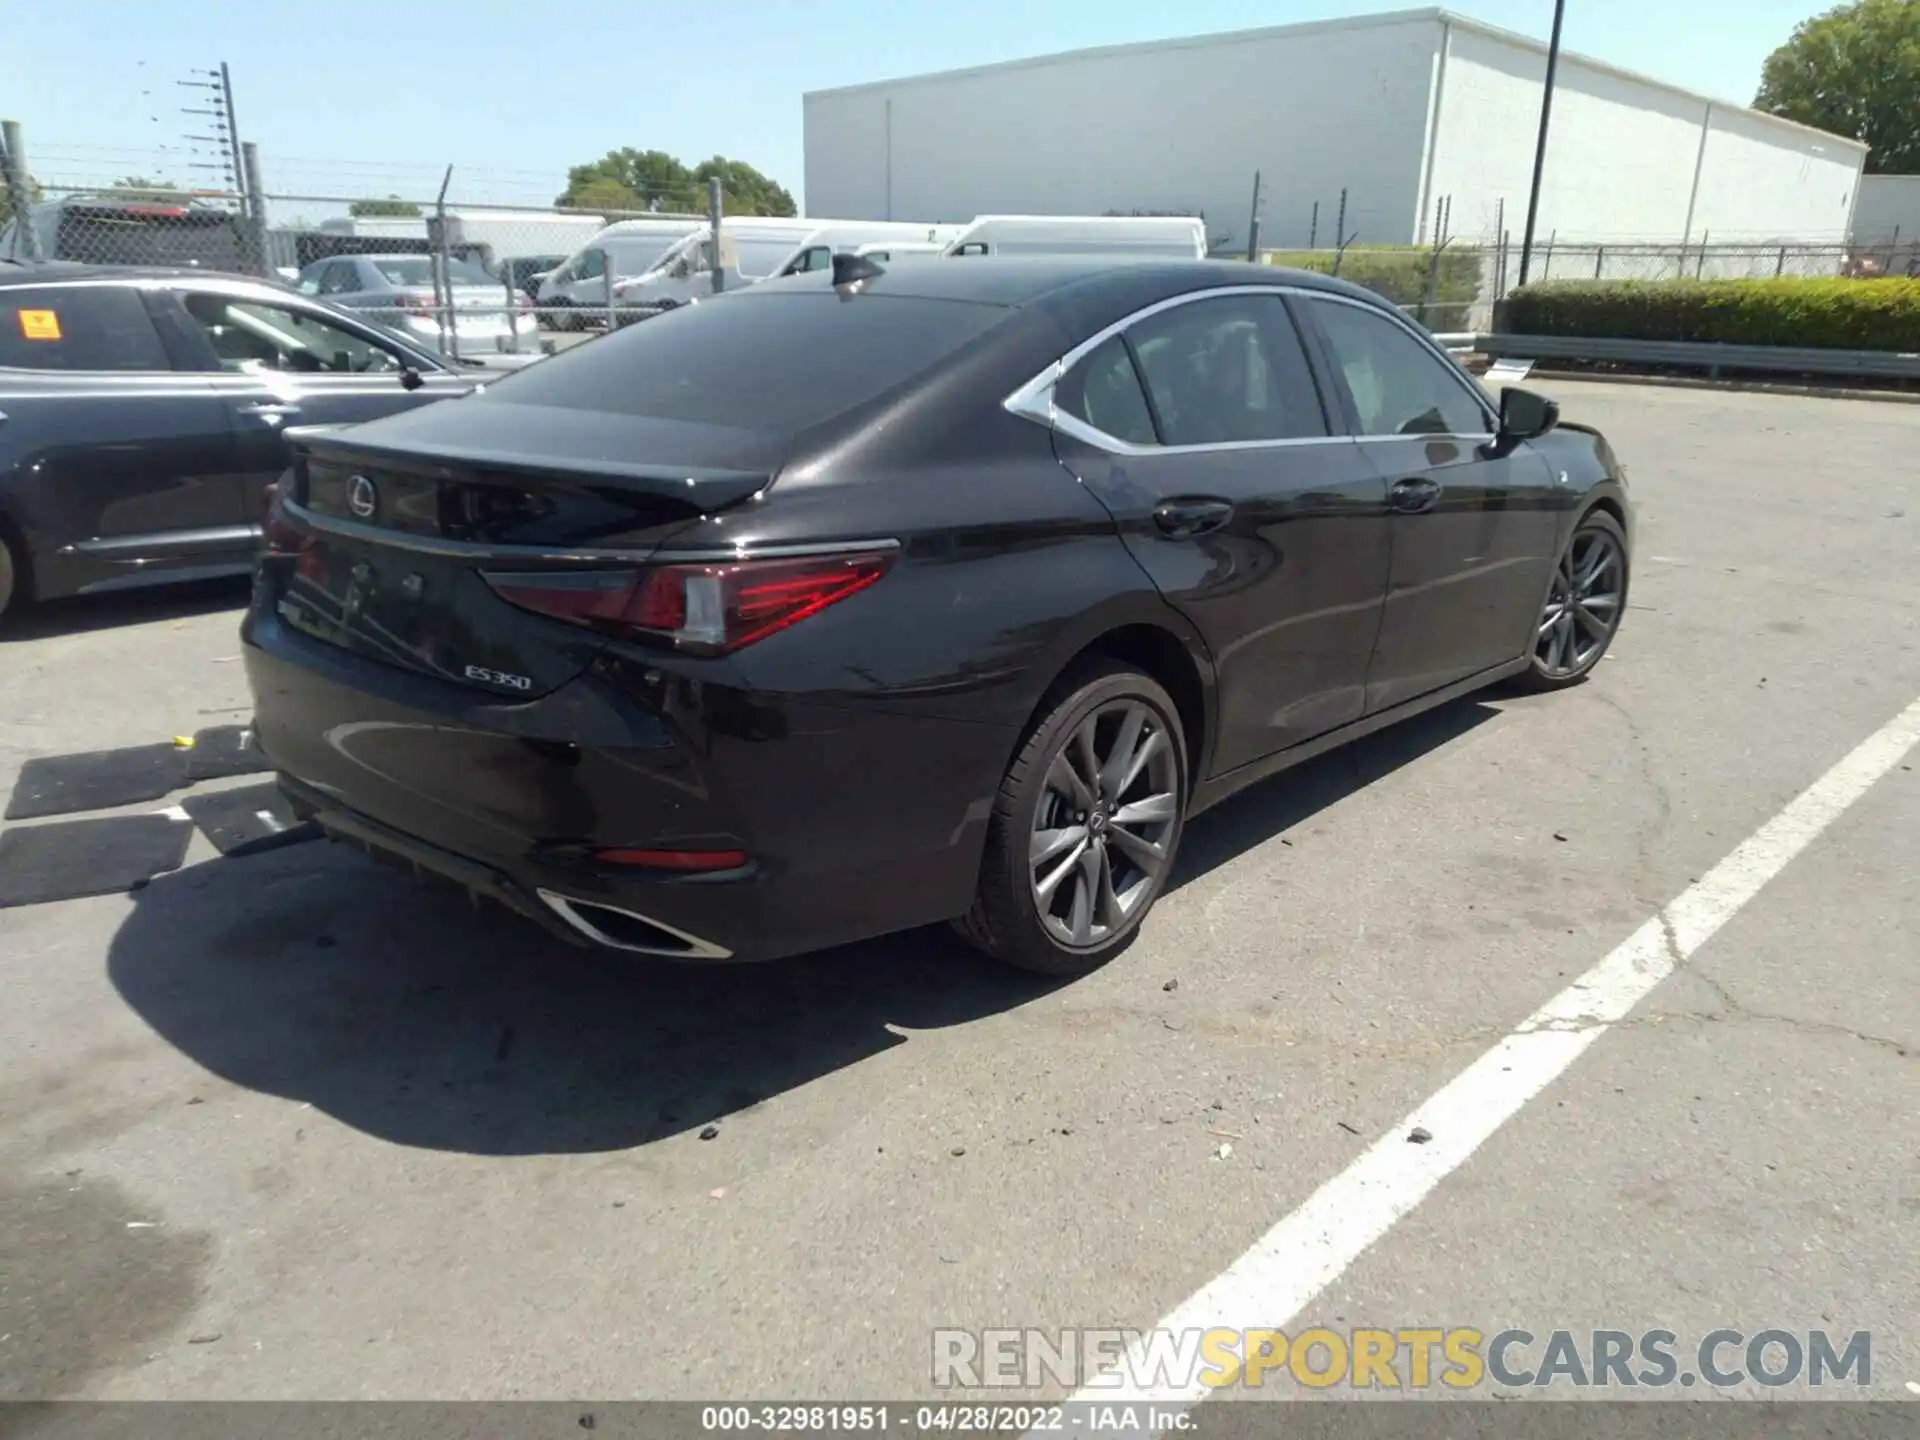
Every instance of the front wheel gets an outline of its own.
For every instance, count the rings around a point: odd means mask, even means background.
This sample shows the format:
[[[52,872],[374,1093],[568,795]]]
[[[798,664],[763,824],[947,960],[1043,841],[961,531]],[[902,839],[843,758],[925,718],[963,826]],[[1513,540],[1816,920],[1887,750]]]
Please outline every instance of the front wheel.
[[[1164,889],[1177,851],[1189,792],[1188,762],[1177,710],[1163,688],[1146,674],[1106,661],[1080,670],[1055,689],[1054,699],[1008,768],[995,802],[974,907],[957,925],[962,935],[981,949],[1019,968],[1056,975],[1080,975],[1096,969],[1131,943],[1151,907]]]
[[[1536,690],[1561,689],[1583,681],[1606,654],[1616,634],[1625,609],[1629,576],[1629,559],[1624,531],[1605,511],[1593,511],[1580,521],[1557,563],[1537,623],[1529,670],[1522,682]]]
[[[20,569],[7,540],[0,535],[0,618],[4,618],[19,597],[17,593],[20,587]]]

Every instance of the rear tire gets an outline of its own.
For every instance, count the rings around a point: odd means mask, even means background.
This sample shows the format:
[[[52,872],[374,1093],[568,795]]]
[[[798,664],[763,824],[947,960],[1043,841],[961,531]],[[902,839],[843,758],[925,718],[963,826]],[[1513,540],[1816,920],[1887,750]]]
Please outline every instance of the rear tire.
[[[1098,661],[1072,671],[1052,690],[1042,715],[1011,762],[994,803],[974,906],[955,926],[968,942],[1015,967],[1050,975],[1079,976],[1099,968],[1131,943],[1166,884],[1177,854],[1190,788],[1185,741],[1174,702],[1151,677],[1114,661]]]

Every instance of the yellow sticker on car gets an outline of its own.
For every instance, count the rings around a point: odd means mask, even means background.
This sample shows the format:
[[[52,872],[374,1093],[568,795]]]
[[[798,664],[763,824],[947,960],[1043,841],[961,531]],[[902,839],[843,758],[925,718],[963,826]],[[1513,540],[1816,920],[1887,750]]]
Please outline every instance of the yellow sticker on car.
[[[57,312],[50,310],[33,310],[23,309],[18,312],[20,329],[24,338],[30,340],[59,341],[62,337]]]

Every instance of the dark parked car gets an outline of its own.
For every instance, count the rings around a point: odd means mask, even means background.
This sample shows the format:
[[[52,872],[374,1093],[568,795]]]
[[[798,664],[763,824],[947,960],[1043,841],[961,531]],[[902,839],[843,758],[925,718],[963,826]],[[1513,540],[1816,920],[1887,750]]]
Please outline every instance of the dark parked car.
[[[267,486],[287,469],[286,425],[365,421],[473,389],[476,377],[395,333],[269,282],[196,270],[0,264],[0,614],[11,602],[249,571],[256,551]]]
[[[954,917],[971,940],[1017,965],[1063,974],[1089,970],[1127,943],[1166,883],[1186,819],[1242,787],[1334,745],[1508,676],[1553,689],[1582,679],[1605,653],[1626,604],[1631,519],[1620,466],[1597,432],[1557,422],[1551,402],[1510,389],[1498,410],[1432,340],[1377,298],[1333,279],[1237,264],[990,259],[768,282],[652,321],[516,374],[472,399],[301,441],[243,630],[259,737],[298,809],[337,836],[455,878],[579,940],[686,959],[767,958]]]

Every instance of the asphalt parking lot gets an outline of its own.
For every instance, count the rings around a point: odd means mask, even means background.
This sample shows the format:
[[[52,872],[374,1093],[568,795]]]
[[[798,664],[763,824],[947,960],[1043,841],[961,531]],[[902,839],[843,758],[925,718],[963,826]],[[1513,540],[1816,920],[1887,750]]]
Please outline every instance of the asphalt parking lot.
[[[1641,523],[1629,622],[1591,683],[1556,697],[1495,693],[1455,704],[1245,793],[1189,829],[1180,880],[1131,950],[1094,977],[1057,987],[999,970],[934,930],[766,967],[698,970],[574,951],[521,924],[321,843],[226,859],[196,835],[181,867],[134,892],[0,910],[0,1394],[140,1398],[927,1396],[935,1327],[1146,1327],[1166,1316],[1244,1324],[1250,1295],[1272,1325],[1651,1330],[1872,1332],[1871,1395],[1907,1398],[1920,1380],[1920,773],[1920,406],[1549,380],[1568,417],[1603,427],[1630,466]],[[247,717],[232,588],[48,607],[0,633],[0,794],[32,757],[155,743]],[[1554,996],[1615,954],[1637,978],[1625,1019],[1566,1024],[1585,1048],[1539,1078],[1449,1087]],[[1255,1248],[1327,1184],[1336,1200],[1375,1146],[1409,1207],[1359,1197],[1346,1232]],[[1660,970],[1630,949],[1651,921]]]

